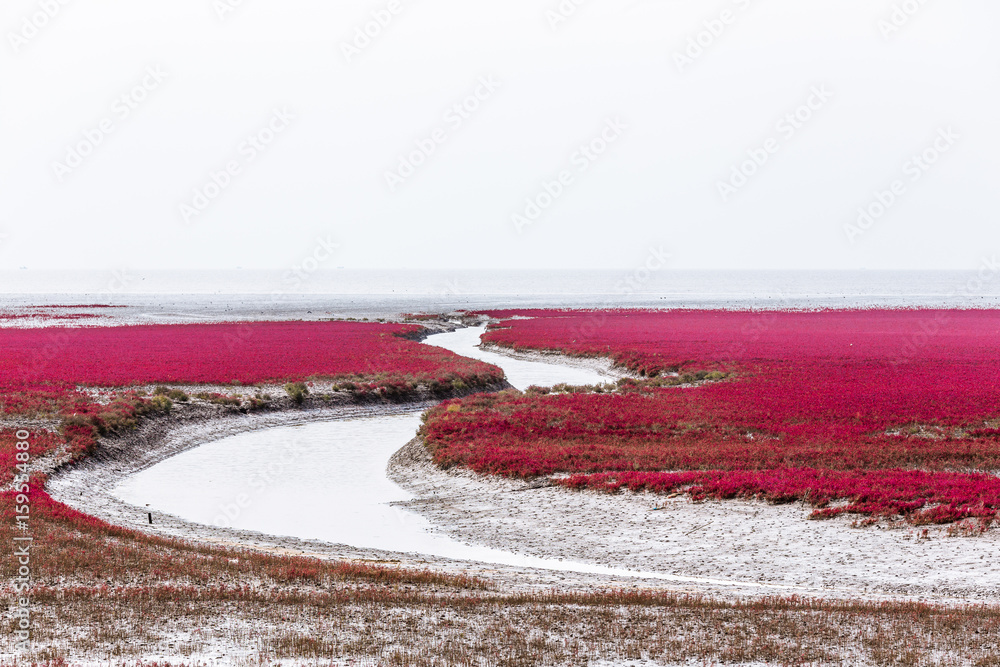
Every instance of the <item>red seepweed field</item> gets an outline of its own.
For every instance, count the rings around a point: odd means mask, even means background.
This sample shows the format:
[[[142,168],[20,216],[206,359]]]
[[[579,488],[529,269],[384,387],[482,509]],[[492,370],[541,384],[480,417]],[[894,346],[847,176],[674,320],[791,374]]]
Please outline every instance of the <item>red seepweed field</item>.
[[[412,325],[341,322],[257,322],[225,324],[159,325],[76,328],[55,327],[30,329],[0,328],[0,411],[12,413],[56,412],[81,397],[76,390],[78,386],[123,388],[152,384],[252,384],[307,380],[311,378],[354,380],[364,389],[391,388],[403,393],[419,384],[447,387],[458,381],[475,387],[493,382],[501,377],[500,369],[404,338],[420,330]]]
[[[257,322],[229,324],[157,325],[81,328],[0,329],[0,386],[6,391],[27,386],[71,387],[75,385],[117,387],[154,383],[193,384],[251,384],[320,377],[373,376],[389,374],[421,380],[462,377],[472,379],[497,373],[490,366],[403,338],[418,331],[419,327],[411,325],[340,322]]]
[[[903,516],[915,524],[947,523],[971,518],[984,530],[1000,510],[1000,505],[1000,379],[1000,311],[873,310],[869,311],[769,312],[700,311],[628,312],[503,311],[490,314],[504,319],[484,336],[486,342],[521,350],[548,350],[583,356],[607,356],[648,379],[623,383],[612,393],[507,393],[455,399],[434,409],[424,428],[424,437],[440,465],[466,465],[479,472],[522,477],[557,474],[556,482],[574,488],[686,491],[695,499],[757,497],[776,502],[806,501],[814,507],[814,519],[850,513],[879,517]]]
[[[0,328],[0,415],[48,416],[63,420],[59,433],[72,453],[83,453],[93,446],[97,433],[133,422],[137,416],[170,407],[166,398],[150,399],[135,391],[138,386],[156,384],[209,385],[250,385],[326,378],[339,381],[338,387],[360,398],[396,398],[410,396],[420,387],[437,391],[485,386],[500,381],[503,372],[492,366],[405,338],[421,330],[416,325],[340,322],[275,322],[97,327]],[[10,480],[15,453],[13,432],[0,431],[0,479]],[[110,400],[100,402],[82,388],[114,388]],[[53,449],[50,435],[40,434],[47,453]],[[210,396],[224,402],[226,397],[213,391]]]
[[[281,623],[294,605],[305,604],[315,611],[355,604],[394,605],[438,602],[433,591],[443,586],[451,594],[484,588],[479,580],[367,563],[335,562],[161,538],[114,526],[71,509],[47,495],[45,471],[60,462],[77,460],[91,452],[99,436],[127,432],[141,416],[167,413],[176,408],[168,395],[218,414],[263,408],[267,403],[211,391],[191,395],[168,386],[256,385],[257,390],[274,389],[268,385],[325,380],[325,390],[340,392],[348,401],[390,400],[435,395],[500,382],[500,369],[411,339],[421,328],[410,325],[345,322],[257,322],[253,323],[67,328],[0,329],[0,534],[6,544],[21,547],[30,538],[29,556],[5,559],[4,598],[29,600],[33,651],[15,664],[69,664],[66,659],[112,644],[103,656],[141,655],[169,609],[174,622],[192,612],[199,617],[190,624],[197,634],[221,605],[263,625]],[[281,640],[261,651],[285,656]],[[15,618],[8,628],[24,628]],[[152,384],[167,385],[150,392]]]
[[[44,493],[45,475],[35,472],[23,497],[11,490],[0,493],[0,536],[8,545],[23,534],[16,507],[30,504],[32,652],[5,664],[150,664],[150,655],[239,655],[249,645],[247,664],[340,664],[352,657],[401,666],[578,664],[590,659],[811,664],[836,662],[846,654],[869,664],[911,664],[947,653],[945,664],[994,665],[1000,615],[992,606],[940,607],[913,602],[827,601],[794,597],[728,600],[653,590],[510,591],[474,577],[401,568],[393,561],[339,562],[159,537],[105,523],[61,504]],[[492,331],[490,337],[534,335],[533,345],[586,355],[618,353],[622,362],[651,374],[673,366],[698,381],[694,387],[656,387],[660,380],[625,383],[615,394],[485,394],[447,402],[428,419],[439,463],[465,463],[484,472],[527,476],[563,470],[572,474],[561,483],[583,487],[686,488],[696,497],[753,494],[780,486],[791,499],[803,482],[844,498],[870,474],[909,478],[911,496],[925,483],[940,493],[982,494],[969,468],[991,469],[991,423],[977,415],[971,428],[958,405],[940,421],[912,420],[882,439],[896,446],[862,452],[858,444],[880,432],[860,430],[861,418],[839,419],[799,406],[806,416],[768,404],[761,387],[800,385],[799,377],[841,362],[781,358],[767,348],[785,316],[733,317],[727,325],[708,330],[726,344],[699,339],[694,314],[651,314],[624,327],[618,315],[553,313]],[[126,430],[141,414],[170,411],[169,392],[150,395],[150,385],[248,385],[332,379],[362,400],[399,398],[414,387],[446,390],[496,383],[500,369],[399,337],[416,331],[408,326],[344,323],[263,323],[81,329],[0,330],[0,469],[6,490],[19,460],[18,431],[29,428],[32,461],[86,453],[98,434]],[[185,408],[225,413],[254,406],[213,401],[235,397],[210,392]],[[918,356],[903,350],[895,373],[921,368]],[[990,518],[993,506],[981,498],[961,511]],[[813,378],[797,396],[805,403],[825,387]],[[691,329],[683,336],[663,326],[670,316]],[[4,593],[13,600],[12,576]]]

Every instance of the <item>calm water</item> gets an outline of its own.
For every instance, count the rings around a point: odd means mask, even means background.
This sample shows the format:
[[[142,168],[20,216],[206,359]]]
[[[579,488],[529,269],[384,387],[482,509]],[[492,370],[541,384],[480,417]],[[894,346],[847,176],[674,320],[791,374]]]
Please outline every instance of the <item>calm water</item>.
[[[128,306],[127,313],[140,320],[357,316],[375,317],[407,312],[506,307],[630,307],[754,308],[871,307],[1000,307],[1000,274],[975,269],[966,271],[900,272],[874,271],[543,271],[321,271],[298,280],[282,271],[147,272],[66,272],[0,271],[0,305],[19,306],[41,303],[81,303],[106,302]]]
[[[614,377],[602,374],[590,369],[520,360],[499,354],[481,350],[478,346],[480,342],[480,337],[485,330],[485,326],[461,329],[452,333],[428,337],[424,342],[447,349],[463,356],[475,358],[501,367],[504,371],[507,381],[517,389],[523,390],[532,385],[549,386],[560,383],[575,385],[586,385],[613,381]]]
[[[435,532],[423,517],[390,504],[413,497],[388,479],[385,473],[390,456],[414,437],[420,423],[420,412],[392,416],[321,422],[237,434],[181,453],[125,480],[113,492],[122,500],[201,523],[377,549],[520,566],[687,581],[694,579],[661,573],[628,571],[601,565],[566,562],[465,544]],[[482,352],[474,347],[483,328],[433,335],[425,341],[463,354],[499,361],[516,385],[550,385],[562,382],[597,383],[607,379],[596,372],[559,365],[514,360]]]

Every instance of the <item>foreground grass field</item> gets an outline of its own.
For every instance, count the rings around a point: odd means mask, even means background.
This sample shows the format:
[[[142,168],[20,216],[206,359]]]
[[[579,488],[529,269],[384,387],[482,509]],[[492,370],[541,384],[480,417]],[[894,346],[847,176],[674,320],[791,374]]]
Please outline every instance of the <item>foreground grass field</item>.
[[[1000,610],[986,607],[947,608],[915,603],[830,602],[784,598],[729,601],[670,592],[618,591],[519,594],[500,591],[483,581],[369,564],[331,563],[195,545],[152,537],[112,527],[63,507],[40,493],[33,499],[35,550],[33,591],[34,653],[13,664],[68,664],[84,658],[109,664],[126,664],[148,655],[175,655],[170,664],[186,664],[186,658],[223,655],[237,663],[317,661],[322,665],[352,658],[371,658],[383,665],[499,665],[586,664],[589,659],[651,659],[667,663],[691,659],[707,663],[757,661],[779,664],[1000,665]],[[12,539],[11,503],[4,498],[1,540]]]
[[[519,592],[476,578],[400,569],[387,563],[331,562],[158,538],[109,525],[55,502],[44,492],[45,470],[58,462],[89,455],[100,438],[124,432],[139,420],[163,417],[187,401],[216,406],[217,410],[297,409],[294,397],[259,403],[213,391],[199,399],[171,387],[154,394],[137,390],[140,384],[261,382],[296,383],[333,375],[338,391],[354,400],[401,400],[417,389],[440,392],[496,382],[498,370],[398,337],[413,332],[406,327],[365,325],[362,338],[337,336],[337,323],[293,326],[221,325],[214,329],[132,327],[79,334],[72,330],[0,331],[2,395],[0,537],[8,546],[27,534],[33,539],[27,587],[21,590],[18,558],[5,557],[3,590],[9,613],[0,653],[11,657],[18,637],[20,598],[30,599],[31,651],[0,664],[165,664],[179,665],[220,658],[229,664],[346,664],[350,658],[397,665],[581,665],[596,659],[647,659],[659,662],[890,665],[1000,665],[1000,608],[948,607],[906,602],[849,602],[790,598],[718,599],[672,591]],[[481,396],[451,401],[432,413],[429,427],[441,426],[450,446],[469,443],[487,416],[501,429],[488,456],[526,467],[515,473],[532,475],[541,452],[547,465],[584,475],[562,483],[607,488],[622,482],[620,467],[609,473],[607,449],[538,449],[524,457],[524,438],[564,437],[572,423],[580,423],[577,440],[602,435],[586,412],[565,412],[567,400],[612,401],[603,423],[610,426],[621,401],[676,410],[705,408],[695,399],[676,405],[658,402],[660,393],[717,391],[753,377],[748,366],[720,359],[679,363],[678,370],[707,385],[681,389],[629,382],[612,396],[582,393]],[[663,448],[663,428],[630,418],[649,432],[637,437],[625,412],[614,432],[624,457]],[[945,437],[917,440],[910,457],[931,451],[965,455]],[[971,436],[979,445],[963,450],[988,462],[990,438]],[[476,466],[471,445],[450,462]],[[18,519],[22,506],[31,507],[27,530]],[[250,364],[261,357],[273,360],[265,372]],[[125,383],[100,392],[102,382]],[[566,469],[566,460],[591,468]],[[953,460],[930,471],[944,474]],[[708,381],[713,370],[727,377]],[[678,384],[662,377],[651,384]]]

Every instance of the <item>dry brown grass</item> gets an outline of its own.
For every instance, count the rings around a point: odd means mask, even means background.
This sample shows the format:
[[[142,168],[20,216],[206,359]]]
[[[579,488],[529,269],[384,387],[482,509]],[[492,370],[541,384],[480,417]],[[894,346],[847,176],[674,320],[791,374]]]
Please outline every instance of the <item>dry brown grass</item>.
[[[78,591],[65,595],[45,593],[39,596],[38,660],[93,656],[120,662],[156,653],[191,659],[213,651],[239,663],[335,662],[348,657],[373,659],[384,665],[495,665],[507,667],[559,664],[582,665],[597,657],[620,660],[649,659],[664,663],[694,660],[698,664],[764,662],[771,664],[918,665],[1000,665],[1000,612],[981,608],[943,609],[907,604],[882,605],[771,600],[739,603],[672,595],[539,595],[511,597],[493,593],[481,598],[417,593],[366,600],[339,596],[298,598],[265,593],[236,600],[210,594],[197,601]]]
[[[586,665],[591,659],[648,659],[667,664],[688,661],[698,664],[733,663],[879,665],[1000,665],[1000,609],[989,607],[944,608],[912,603],[871,603],[786,599],[728,600],[646,591],[605,591],[589,593],[514,593],[474,578],[361,563],[332,562],[196,544],[150,536],[106,524],[53,501],[43,492],[32,495],[33,653],[11,664],[49,663],[55,667],[81,661],[136,665],[153,655],[169,655],[174,666],[220,656],[237,665],[343,664],[346,658],[369,659],[379,664],[416,666],[463,665],[517,667],[540,665]],[[15,533],[11,492],[0,494],[0,541],[10,545]],[[0,633],[0,656],[13,650],[13,620],[6,620],[8,632]],[[4,581],[12,581],[14,559],[2,559]],[[0,589],[9,601],[15,596],[9,583]]]
[[[39,492],[32,494],[33,655],[20,663],[86,659],[124,665],[152,655],[176,656],[175,664],[222,655],[235,664],[331,664],[350,656],[392,665],[495,665],[507,667],[558,664],[585,664],[593,658],[654,660],[663,664],[691,660],[699,664],[762,662],[773,664],[1000,665],[1000,609],[989,607],[944,608],[912,603],[840,602],[775,598],[737,601],[646,591],[608,591],[589,593],[518,593],[504,591],[478,579],[362,563],[333,562],[202,545],[154,537],[115,527],[70,509]],[[11,494],[0,494],[0,540],[10,544],[15,532]],[[12,633],[3,633],[0,655],[13,648]],[[13,559],[4,559],[4,577],[12,579]],[[3,592],[12,600],[10,585]]]

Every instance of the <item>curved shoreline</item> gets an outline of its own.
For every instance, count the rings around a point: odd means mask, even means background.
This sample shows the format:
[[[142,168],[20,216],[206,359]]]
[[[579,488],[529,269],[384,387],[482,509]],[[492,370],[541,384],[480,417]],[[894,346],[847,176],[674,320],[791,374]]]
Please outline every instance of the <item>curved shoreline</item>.
[[[479,345],[481,350],[519,360],[561,365],[576,368],[583,368],[595,371],[607,377],[612,381],[625,377],[639,378],[638,375],[621,366],[617,365],[611,358],[602,356],[572,356],[556,351],[528,350],[516,350],[487,341]]]
[[[1000,540],[995,533],[976,537],[918,539],[916,530],[852,529],[847,521],[807,521],[809,509],[799,504],[769,505],[761,501],[728,500],[694,503],[682,496],[671,498],[642,493],[608,494],[576,491],[505,478],[481,476],[465,469],[442,470],[434,466],[422,443],[415,439],[391,459],[388,476],[418,498],[395,504],[425,516],[438,530],[458,539],[506,550],[521,548],[537,556],[614,564],[618,567],[669,573],[696,579],[767,585],[765,590],[749,591],[756,595],[804,595],[829,598],[877,599],[898,598],[948,602],[995,603],[1000,600],[1000,569],[991,560]],[[693,581],[702,593],[709,590]]]
[[[52,498],[84,513],[114,525],[151,535],[229,547],[246,548],[284,555],[300,555],[324,559],[387,563],[413,569],[431,568],[446,573],[468,575],[491,579],[509,590],[533,590],[548,589],[585,590],[597,587],[619,587],[637,582],[636,577],[616,577],[452,559],[417,553],[403,553],[196,523],[150,508],[137,507],[118,498],[112,491],[122,479],[152,466],[167,458],[225,437],[254,430],[316,422],[384,416],[418,412],[438,404],[438,399],[398,404],[344,405],[324,408],[243,414],[235,414],[197,408],[145,420],[133,431],[121,436],[101,439],[96,452],[82,461],[62,465],[50,475],[46,490]],[[152,515],[152,524],[148,523],[147,512]]]
[[[654,495],[585,493],[504,478],[481,476],[464,469],[438,470],[420,441],[414,438],[389,459],[386,476],[417,497],[393,504],[428,518],[436,531],[466,543],[546,558],[598,564],[631,570],[660,572],[684,581],[613,576],[502,565],[356,547],[194,523],[153,510],[153,525],[147,524],[146,510],[119,500],[111,491],[120,480],[172,456],[226,436],[258,429],[315,422],[418,412],[438,404],[440,397],[420,401],[341,405],[234,415],[208,406],[185,406],[171,414],[143,421],[135,431],[113,438],[102,438],[95,455],[52,473],[47,489],[54,499],[113,524],[151,534],[219,545],[331,559],[378,561],[489,578],[511,590],[549,588],[568,590],[636,586],[731,596],[800,595],[833,598],[912,598],[943,602],[1000,602],[1000,570],[989,564],[1000,540],[993,532],[971,540],[960,538],[920,540],[905,531],[854,530],[844,521],[808,521],[800,504],[770,506],[752,501],[690,503],[683,497],[668,499]],[[557,355],[524,355],[552,363]],[[564,358],[568,365],[580,365],[580,359]]]

